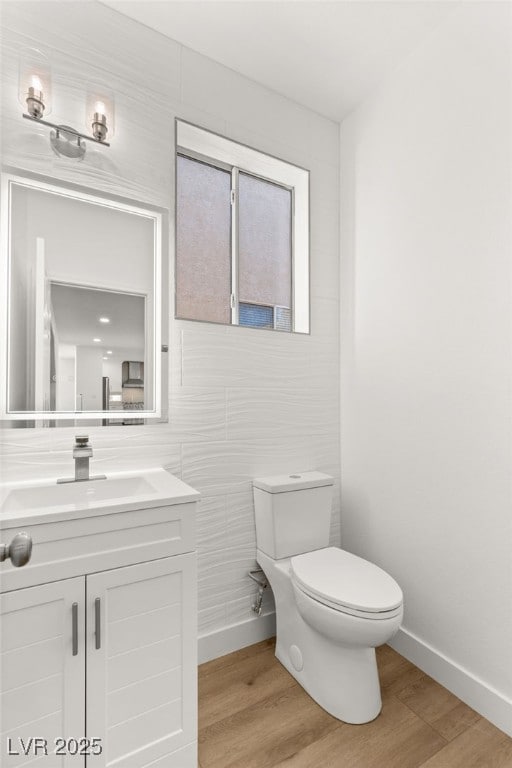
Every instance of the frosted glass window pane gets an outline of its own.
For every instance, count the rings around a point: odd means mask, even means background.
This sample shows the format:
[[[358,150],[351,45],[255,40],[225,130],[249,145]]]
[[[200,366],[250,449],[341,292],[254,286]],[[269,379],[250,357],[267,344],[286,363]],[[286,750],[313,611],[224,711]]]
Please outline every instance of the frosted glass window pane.
[[[177,317],[224,323],[231,323],[230,297],[231,293],[231,173],[179,155],[177,161],[177,212],[176,313]]]
[[[239,296],[240,302],[291,308],[292,258],[291,227],[292,204],[291,191],[278,185],[240,172],[239,177]]]

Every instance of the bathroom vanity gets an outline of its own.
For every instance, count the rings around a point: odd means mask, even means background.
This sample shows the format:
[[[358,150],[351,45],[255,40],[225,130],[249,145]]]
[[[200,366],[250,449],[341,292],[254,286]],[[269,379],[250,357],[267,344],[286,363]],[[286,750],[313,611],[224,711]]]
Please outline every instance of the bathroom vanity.
[[[9,558],[0,563],[0,607],[2,628],[0,646],[1,679],[2,767],[14,768],[48,752],[41,764],[47,768],[108,768],[197,768],[196,595],[195,513],[198,493],[161,468],[148,471],[110,474],[106,479],[58,485],[54,480],[0,486],[0,541],[7,546],[21,530],[30,535],[33,547],[29,562],[15,568]]]

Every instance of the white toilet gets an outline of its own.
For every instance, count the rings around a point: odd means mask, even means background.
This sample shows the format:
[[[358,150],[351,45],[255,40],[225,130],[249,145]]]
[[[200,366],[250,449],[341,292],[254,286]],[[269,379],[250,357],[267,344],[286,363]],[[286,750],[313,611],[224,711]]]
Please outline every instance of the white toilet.
[[[385,643],[398,631],[403,615],[403,597],[401,589],[391,576],[374,564],[338,548],[329,546],[333,477],[313,471],[304,473],[261,478],[253,481],[256,526],[257,558],[272,588],[276,604],[277,633],[276,656],[315,701],[333,716],[348,723],[360,724],[371,721],[379,714],[382,705],[375,653],[374,648]]]

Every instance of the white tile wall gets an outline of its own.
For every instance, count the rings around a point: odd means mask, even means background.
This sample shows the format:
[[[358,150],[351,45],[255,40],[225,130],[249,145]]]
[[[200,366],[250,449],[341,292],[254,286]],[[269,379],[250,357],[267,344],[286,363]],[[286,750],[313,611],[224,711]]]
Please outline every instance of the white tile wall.
[[[180,117],[298,164],[311,170],[311,241],[312,333],[308,336],[199,324],[169,318],[170,362],[169,425],[91,429],[96,471],[155,465],[164,466],[201,491],[198,526],[200,632],[206,634],[252,618],[251,605],[256,591],[246,572],[255,565],[255,532],[250,479],[260,474],[320,469],[336,476],[331,542],[339,540],[339,433],[338,158],[339,146],[337,125],[97,3],[2,3],[2,155],[5,165],[155,204],[174,211],[174,117]],[[116,93],[116,133],[110,150],[89,150],[82,164],[56,158],[49,149],[46,130],[38,131],[21,119],[17,95],[17,55],[21,45],[35,42],[53,52],[54,109],[50,119],[82,126],[81,96],[90,81],[108,84]],[[70,450],[75,429],[6,430],[2,434],[2,475],[6,479],[68,474],[71,470]],[[272,595],[265,596],[264,612],[273,611]]]

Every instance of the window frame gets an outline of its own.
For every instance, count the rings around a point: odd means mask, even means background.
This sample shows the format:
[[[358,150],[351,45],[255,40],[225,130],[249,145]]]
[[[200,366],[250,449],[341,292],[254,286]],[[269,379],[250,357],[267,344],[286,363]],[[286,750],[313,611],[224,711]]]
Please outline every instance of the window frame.
[[[242,327],[258,327],[239,324],[239,174],[242,173],[286,189],[291,192],[291,330],[283,330],[275,327],[275,316],[273,331],[310,334],[310,262],[309,171],[303,168],[207,130],[186,121],[175,118],[176,222],[178,194],[177,188],[178,166],[177,160],[179,155],[231,173],[231,321],[230,325]],[[177,225],[175,231],[175,277],[178,269]],[[175,308],[177,308],[177,278],[175,284]],[[175,315],[177,319],[194,320],[177,316],[177,309]]]

